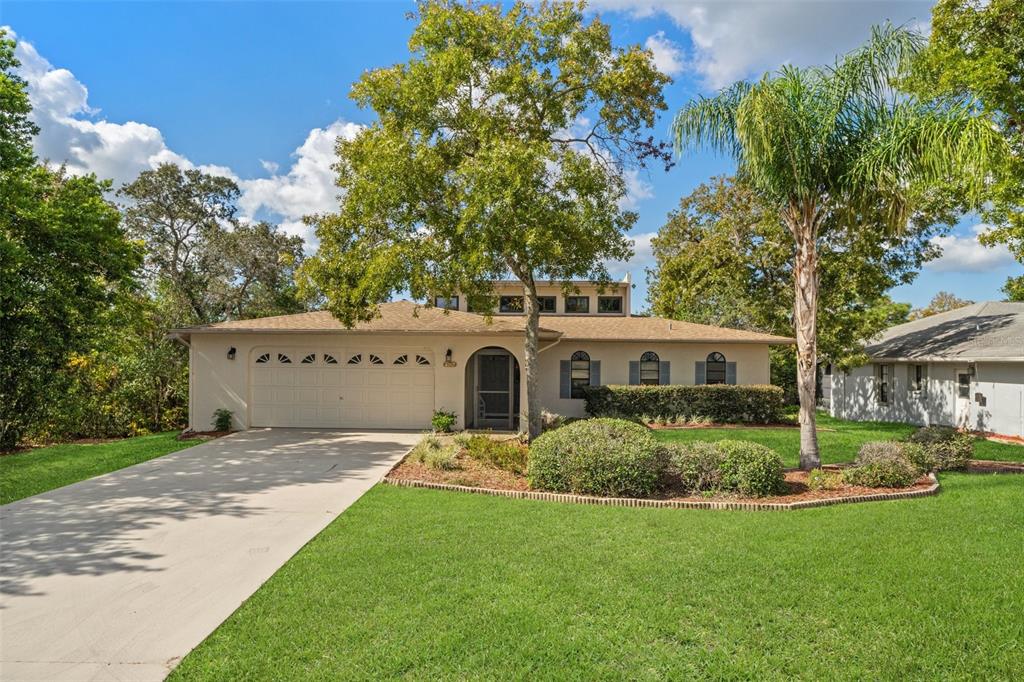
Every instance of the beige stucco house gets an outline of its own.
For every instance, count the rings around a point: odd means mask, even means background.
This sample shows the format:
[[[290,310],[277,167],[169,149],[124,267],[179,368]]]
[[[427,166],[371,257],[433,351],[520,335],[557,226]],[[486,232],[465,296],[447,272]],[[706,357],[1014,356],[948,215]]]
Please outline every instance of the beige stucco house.
[[[189,426],[196,430],[209,430],[215,409],[226,408],[233,413],[236,428],[265,427],[310,427],[426,429],[435,410],[455,411],[459,427],[517,430],[526,399],[520,368],[524,362],[524,322],[521,285],[511,282],[498,283],[499,311],[489,317],[469,311],[461,297],[439,298],[430,306],[404,301],[382,304],[378,317],[348,330],[327,311],[234,321],[176,330],[172,336],[190,348]],[[629,280],[600,290],[593,283],[574,282],[575,294],[566,296],[559,285],[541,287],[540,375],[542,408],[569,416],[584,416],[581,386],[607,384],[679,384],[712,383],[765,384],[769,382],[769,345],[792,343],[789,338],[630,314]]]

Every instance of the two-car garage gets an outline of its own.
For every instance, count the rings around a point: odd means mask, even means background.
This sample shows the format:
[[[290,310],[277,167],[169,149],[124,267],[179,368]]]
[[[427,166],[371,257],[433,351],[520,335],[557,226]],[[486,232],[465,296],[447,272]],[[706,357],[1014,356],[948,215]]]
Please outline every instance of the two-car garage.
[[[434,407],[434,359],[429,351],[402,349],[267,346],[253,349],[250,355],[251,427],[373,428],[422,429],[429,426]]]

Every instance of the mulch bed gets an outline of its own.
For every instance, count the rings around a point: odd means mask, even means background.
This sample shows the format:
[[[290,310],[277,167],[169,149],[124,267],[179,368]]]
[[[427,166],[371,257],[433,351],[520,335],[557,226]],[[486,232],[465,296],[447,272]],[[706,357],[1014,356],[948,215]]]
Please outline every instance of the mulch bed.
[[[454,470],[437,470],[407,457],[397,464],[385,478],[393,482],[422,482],[493,490],[526,491],[532,490],[525,476],[499,469],[462,454],[457,459],[459,468]],[[829,490],[810,490],[807,485],[808,473],[800,470],[790,470],[785,473],[786,494],[759,498],[746,498],[734,494],[720,493],[712,496],[688,495],[682,491],[668,489],[649,498],[654,500],[688,502],[752,502],[763,504],[792,503],[908,492],[925,490],[934,485],[934,481],[926,475],[907,488],[870,488],[843,484],[840,488]],[[824,467],[829,470],[839,467]]]

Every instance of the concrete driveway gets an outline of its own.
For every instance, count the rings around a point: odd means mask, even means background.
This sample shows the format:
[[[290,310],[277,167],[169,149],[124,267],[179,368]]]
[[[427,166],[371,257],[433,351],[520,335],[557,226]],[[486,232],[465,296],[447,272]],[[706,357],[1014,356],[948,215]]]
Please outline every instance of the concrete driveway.
[[[0,680],[161,680],[178,661],[209,634],[288,559],[383,476],[420,437],[413,432],[360,432],[263,428],[239,433],[83,482],[0,507]]]

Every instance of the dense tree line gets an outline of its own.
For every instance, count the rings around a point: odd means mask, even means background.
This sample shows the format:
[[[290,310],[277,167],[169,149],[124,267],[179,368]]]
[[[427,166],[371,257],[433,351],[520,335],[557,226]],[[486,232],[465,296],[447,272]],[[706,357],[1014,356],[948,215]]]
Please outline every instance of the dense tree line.
[[[281,234],[271,224],[241,222],[235,217],[238,188],[233,181],[167,164],[146,172],[115,192],[110,183],[91,175],[74,177],[35,158],[31,143],[38,130],[31,120],[26,84],[15,73],[14,43],[0,35],[0,221],[0,450],[25,441],[125,435],[183,427],[187,408],[187,349],[166,339],[169,329],[231,318],[295,312],[304,309],[296,293],[293,274],[303,259],[302,239]]]

